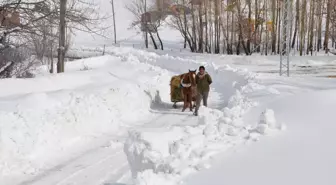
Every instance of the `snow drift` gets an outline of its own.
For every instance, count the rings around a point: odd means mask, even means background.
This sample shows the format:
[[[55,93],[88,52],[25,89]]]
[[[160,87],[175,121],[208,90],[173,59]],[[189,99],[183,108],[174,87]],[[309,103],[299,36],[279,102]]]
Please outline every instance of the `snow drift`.
[[[0,85],[7,88],[1,91],[0,96],[0,176],[27,173],[35,173],[57,163],[52,159],[61,158],[62,154],[68,153],[72,147],[83,146],[93,139],[101,135],[115,133],[116,135],[120,134],[124,125],[138,122],[150,115],[149,109],[158,91],[169,93],[169,79],[171,75],[165,70],[149,65],[140,63],[132,58],[122,58],[111,56],[106,56],[82,60],[67,64],[67,73],[55,75],[40,74],[36,79],[8,79],[0,81]],[[89,67],[89,70],[81,70],[84,64]]]
[[[273,110],[265,110],[265,114],[261,115],[260,123],[251,123],[247,124],[243,122],[242,117],[251,107],[258,105],[257,103],[250,100],[245,94],[262,90],[271,93],[277,93],[257,83],[255,79],[255,74],[240,70],[233,69],[228,66],[221,67],[217,67],[210,63],[205,63],[207,70],[213,77],[214,81],[213,87],[220,96],[221,105],[215,108],[200,107],[198,122],[195,126],[174,126],[169,128],[163,133],[152,133],[140,131],[133,131],[129,133],[129,136],[124,146],[124,151],[128,158],[128,161],[136,184],[142,184],[140,177],[157,174],[155,178],[175,177],[173,183],[177,184],[179,178],[193,172],[209,167],[207,162],[213,155],[226,150],[231,149],[238,145],[255,141],[266,132],[266,127],[278,131],[280,127],[273,127],[276,123]],[[197,61],[187,60],[175,57],[165,56],[160,56],[156,54],[144,55],[142,51],[122,50],[118,48],[113,52],[132,56],[138,58],[143,58],[139,61],[147,63],[154,64],[163,68],[179,73],[186,71],[190,68],[195,68],[201,64]]]
[[[336,103],[335,89],[300,93],[289,96],[283,96],[265,105],[270,108],[261,112],[260,118],[255,134],[265,134],[270,135],[274,131],[285,129],[284,125],[279,123],[287,123],[289,130],[281,137],[276,137],[259,142],[248,148],[248,152],[238,152],[233,155],[226,158],[217,158],[215,167],[184,179],[187,185],[201,185],[205,184],[216,185],[222,185],[224,179],[227,184],[241,185],[246,184],[259,184],[263,185],[270,184],[278,185],[289,184],[303,184],[312,185],[321,183],[330,185],[336,183],[334,173],[336,166],[335,156],[336,152],[334,145],[335,136],[334,131],[336,127],[334,109]],[[261,107],[255,108],[260,109]]]
[[[216,66],[209,61],[201,61],[157,54],[129,48],[108,48],[107,53],[113,55],[81,60],[67,64],[67,73],[55,75],[51,75],[43,73],[34,79],[8,79],[0,82],[8,88],[0,93],[0,147],[0,172],[1,176],[26,173],[35,173],[56,164],[53,159],[58,159],[75,147],[80,147],[105,134],[126,135],[130,127],[136,130],[130,132],[124,146],[124,151],[137,184],[150,183],[150,179],[157,183],[161,180],[171,183],[176,183],[178,178],[191,172],[209,167],[207,160],[216,153],[224,151],[243,143],[257,140],[262,134],[255,132],[258,123],[244,123],[242,117],[249,109],[258,104],[249,99],[246,94],[257,91],[275,92],[259,84],[255,78],[255,74],[242,70],[233,69],[228,66]],[[197,119],[190,114],[190,118],[195,120],[194,125],[171,125],[154,132],[137,130],[135,126],[144,123],[140,120],[153,116],[153,111],[157,113],[170,107],[169,92],[169,82],[172,75],[179,74],[186,72],[191,68],[198,68],[199,65],[205,65],[207,70],[211,74],[214,81],[210,95],[210,108],[202,107]]]

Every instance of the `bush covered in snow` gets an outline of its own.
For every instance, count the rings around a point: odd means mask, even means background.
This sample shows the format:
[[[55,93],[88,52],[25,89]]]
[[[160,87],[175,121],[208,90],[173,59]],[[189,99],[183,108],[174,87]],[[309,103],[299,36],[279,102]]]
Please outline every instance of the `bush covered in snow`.
[[[146,170],[152,170],[156,173],[161,172],[169,172],[171,171],[171,167],[167,164],[165,164],[165,163],[162,156],[160,152],[158,151],[153,150],[152,146],[150,143],[143,139],[141,133],[134,131],[130,131],[129,136],[125,143],[124,147],[124,151],[126,155],[131,169],[132,175],[135,179],[136,178],[139,172],[143,172]]]
[[[278,123],[275,118],[275,114],[273,110],[271,109],[266,109],[266,110],[262,112],[260,116],[260,120],[255,130],[261,134],[267,134],[270,130],[274,129],[278,129],[282,130],[285,129],[285,125],[281,124]]]
[[[29,56],[31,56],[27,49],[23,48],[7,47],[2,47],[4,48],[0,48],[0,78],[9,78],[13,77],[22,78],[30,78],[34,77],[34,75],[31,70],[33,70],[35,65],[35,61]]]

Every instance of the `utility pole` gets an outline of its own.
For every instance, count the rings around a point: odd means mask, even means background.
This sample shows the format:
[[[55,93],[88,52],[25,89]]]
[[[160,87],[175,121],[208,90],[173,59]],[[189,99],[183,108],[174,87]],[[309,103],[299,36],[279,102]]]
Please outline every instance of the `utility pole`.
[[[115,15],[114,4],[114,0],[111,0],[112,8],[113,19],[114,31],[114,43],[117,44],[116,35],[116,28]]]
[[[281,29],[282,27],[280,38],[281,39],[280,44],[281,51],[280,52],[280,66],[279,75],[281,76],[285,74],[289,77],[290,71],[289,72],[290,64],[290,53],[291,49],[290,45],[291,39],[291,34],[292,14],[292,1],[294,0],[282,0],[282,20]]]
[[[65,20],[66,8],[66,4],[67,0],[60,0],[60,17],[59,34],[59,40],[58,55],[57,72],[58,73],[63,73],[64,71],[64,67],[65,49],[65,36],[66,32],[65,27]]]

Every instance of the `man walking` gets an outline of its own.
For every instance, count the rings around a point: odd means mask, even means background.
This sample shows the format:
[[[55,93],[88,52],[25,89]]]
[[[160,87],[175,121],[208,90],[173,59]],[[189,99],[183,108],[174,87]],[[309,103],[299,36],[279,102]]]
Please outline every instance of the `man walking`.
[[[203,100],[203,105],[206,106],[207,106],[207,101],[210,89],[210,85],[212,82],[211,76],[205,71],[205,67],[204,66],[200,66],[199,69],[199,71],[196,76],[197,91],[196,104],[196,108],[194,114],[196,116],[198,115],[198,111],[200,106],[201,100]]]

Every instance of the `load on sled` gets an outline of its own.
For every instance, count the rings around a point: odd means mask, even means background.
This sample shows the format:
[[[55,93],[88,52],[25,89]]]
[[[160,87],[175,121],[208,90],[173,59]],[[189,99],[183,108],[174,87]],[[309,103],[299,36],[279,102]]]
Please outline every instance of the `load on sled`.
[[[171,102],[173,102],[173,108],[177,108],[177,104],[178,102],[182,102],[186,103],[185,96],[186,93],[183,93],[183,90],[190,89],[192,95],[191,98],[191,105],[192,103],[194,108],[196,105],[196,98],[197,92],[195,80],[195,76],[196,70],[194,71],[190,71],[189,69],[189,72],[184,74],[177,75],[172,77],[170,81],[170,91],[171,89],[170,96]]]

